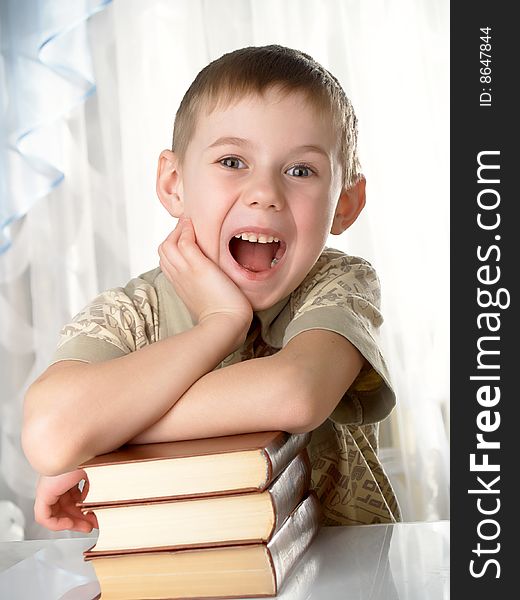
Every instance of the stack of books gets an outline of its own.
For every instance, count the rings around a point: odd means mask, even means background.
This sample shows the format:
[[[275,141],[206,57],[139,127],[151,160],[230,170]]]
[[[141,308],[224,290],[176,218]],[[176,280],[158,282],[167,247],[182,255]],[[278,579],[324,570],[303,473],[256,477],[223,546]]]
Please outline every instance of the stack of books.
[[[98,519],[99,533],[97,541],[83,556],[92,563],[99,582],[102,600],[123,600],[275,596],[318,532],[320,517],[319,501],[310,489],[311,468],[307,450],[311,434],[292,434],[276,431],[167,443],[125,446],[114,452],[96,457],[81,465],[89,478],[89,489],[80,507],[85,512],[93,512]]]

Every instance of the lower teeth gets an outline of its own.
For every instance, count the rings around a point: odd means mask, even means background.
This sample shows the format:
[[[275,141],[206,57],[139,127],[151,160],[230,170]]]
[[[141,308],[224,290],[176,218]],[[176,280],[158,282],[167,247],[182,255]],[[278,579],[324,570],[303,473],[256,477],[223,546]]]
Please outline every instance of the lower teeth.
[[[278,259],[277,258],[273,258],[273,259],[270,265],[270,268],[272,268],[278,263]]]

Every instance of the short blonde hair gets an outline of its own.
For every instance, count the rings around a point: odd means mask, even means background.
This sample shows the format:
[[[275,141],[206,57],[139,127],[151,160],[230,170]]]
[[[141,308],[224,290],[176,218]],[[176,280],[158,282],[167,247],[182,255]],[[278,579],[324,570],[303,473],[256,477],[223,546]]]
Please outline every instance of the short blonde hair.
[[[197,118],[203,106],[210,112],[218,105],[226,105],[238,98],[257,93],[261,94],[273,87],[279,88],[282,93],[300,91],[304,93],[311,104],[320,111],[327,110],[339,137],[339,150],[343,173],[343,185],[348,188],[355,184],[361,176],[357,148],[357,119],[352,105],[337,79],[310,56],[300,51],[277,45],[247,47],[225,54],[201,70],[183,97],[175,118],[172,147],[182,160],[195,129]]]

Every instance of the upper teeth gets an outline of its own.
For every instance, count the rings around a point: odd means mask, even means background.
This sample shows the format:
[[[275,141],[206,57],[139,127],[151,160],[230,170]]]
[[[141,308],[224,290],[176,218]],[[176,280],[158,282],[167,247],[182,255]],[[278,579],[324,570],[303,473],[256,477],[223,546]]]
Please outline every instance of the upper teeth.
[[[251,232],[245,232],[234,235],[235,238],[240,238],[245,241],[263,243],[279,242],[279,238],[270,235],[258,234]]]

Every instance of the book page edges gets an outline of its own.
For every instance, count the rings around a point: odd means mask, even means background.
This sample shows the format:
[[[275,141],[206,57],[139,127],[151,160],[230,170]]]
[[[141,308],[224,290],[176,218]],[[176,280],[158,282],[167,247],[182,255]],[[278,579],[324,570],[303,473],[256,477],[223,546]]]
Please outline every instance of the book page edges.
[[[193,544],[185,543],[177,545],[151,546],[141,546],[137,548],[101,549],[96,549],[96,544],[83,553],[87,559],[97,556],[107,556],[117,554],[127,554],[143,552],[156,552],[159,548],[163,551],[168,551],[198,547],[225,546],[245,544],[254,544],[268,541],[274,537],[307,493],[310,485],[311,467],[307,450],[303,449],[280,475],[265,493],[268,494],[273,516],[271,533],[264,540],[252,538],[246,539],[216,540],[207,543],[199,541]],[[168,504],[181,502],[179,499],[154,502],[144,502],[140,505],[155,505]],[[106,505],[96,507],[100,509],[115,509]],[[237,494],[237,499],[241,496],[247,496],[243,494]],[[194,499],[198,503],[203,499]],[[129,505],[121,504],[123,508]]]
[[[256,592],[255,596],[263,596],[270,597],[278,593],[283,586],[291,572],[302,558],[319,530],[321,509],[315,493],[311,492],[300,504],[291,516],[268,544],[261,544],[267,551],[275,587],[274,594],[270,592],[265,594]],[[173,554],[182,555],[204,552],[204,549],[192,549],[178,550]],[[211,548],[206,550],[217,557],[220,551],[225,551],[228,549],[216,548]],[[96,561],[105,558],[101,556],[84,557],[92,561],[95,568]],[[208,594],[207,598],[237,597],[233,595],[214,595]],[[120,563],[126,557],[120,556],[107,557]],[[156,553],[152,553],[164,557],[165,553]],[[241,597],[248,597],[247,593],[238,596]],[[248,548],[241,545],[234,548]]]
[[[238,493],[264,491],[278,476],[289,463],[310,441],[311,433],[297,434],[275,431],[224,437],[205,440],[192,440],[181,442],[127,446],[128,450],[121,450],[96,457],[84,463],[83,467],[91,481],[90,489],[83,501],[76,505],[83,509],[90,509],[97,505],[106,504],[138,503],[144,500],[158,500],[164,498],[190,498]],[[196,442],[199,451],[206,441],[206,448],[216,449],[217,439],[221,449],[226,445],[228,451],[219,453],[226,459],[225,455],[258,452],[266,469],[255,485],[243,485],[235,487],[227,485],[216,486],[209,490],[196,490],[161,492],[150,496],[121,490],[121,497],[112,499],[106,494],[94,493],[98,476],[107,469],[105,479],[110,471],[109,481],[119,465],[129,468],[134,464],[168,460],[175,462],[179,458],[198,460],[210,455],[217,459],[218,453],[182,454],[178,448],[190,442]],[[175,456],[168,456],[167,448],[176,448]],[[158,448],[162,448],[160,455],[158,455]],[[266,442],[264,446],[257,442]],[[119,460],[111,460],[117,456]],[[247,445],[250,450],[244,450]],[[127,476],[130,481],[132,476]],[[189,448],[194,449],[193,445]]]
[[[255,451],[235,452],[231,454],[188,457],[182,460],[174,459],[125,463],[103,467],[95,467],[86,470],[90,483],[90,489],[84,501],[76,504],[82,509],[92,509],[100,505],[112,506],[170,499],[187,499],[264,491],[267,471],[266,459],[260,449]]]
[[[192,544],[184,543],[176,545],[146,546],[141,546],[137,548],[95,549],[94,545],[84,554],[89,556],[100,555],[109,555],[117,553],[128,553],[156,551],[159,547],[163,550],[173,550],[181,548],[199,547],[222,546],[241,544],[251,544],[269,541],[280,528],[306,494],[310,486],[311,468],[307,450],[303,449],[271,485],[268,489],[268,496],[272,514],[272,525],[269,533],[265,539],[257,538],[226,540],[215,540],[207,543],[200,541]],[[148,505],[156,506],[184,503],[182,499],[177,498],[169,500],[162,499],[155,502],[148,500],[133,505],[137,507]],[[132,505],[121,503],[117,504],[93,506],[89,509],[97,514],[101,526],[101,516],[98,511],[102,510],[131,507]],[[238,499],[242,496],[250,497],[250,494],[237,494],[233,496]],[[197,498],[191,501],[198,503],[205,499]]]
[[[233,496],[205,499],[195,499],[182,502],[177,500],[144,503],[114,507],[99,507],[94,511],[98,519],[100,532],[96,544],[85,553],[89,555],[109,555],[123,553],[135,553],[155,551],[169,551],[197,547],[228,546],[263,543],[271,538],[275,519],[270,494],[266,491],[258,494],[241,494]],[[132,530],[125,529],[126,522],[136,524]],[[191,527],[183,525],[192,523]],[[146,521],[148,514],[150,519]]]
[[[219,495],[237,492],[247,492],[264,491],[303,446],[301,436],[311,434],[291,434],[281,431],[272,431],[197,440],[191,440],[180,442],[134,445],[127,445],[116,451],[95,457],[79,466],[87,472],[88,479],[97,480],[101,471],[113,472],[120,465],[130,466],[135,463],[150,463],[158,461],[184,459],[200,459],[206,456],[214,456],[255,452],[259,453],[264,464],[263,474],[254,485],[243,485],[238,487],[228,486],[221,489],[164,494],[138,497],[127,493],[124,497],[110,498],[106,495],[93,494],[96,485],[90,485],[90,489],[83,501],[77,506],[86,508],[105,503],[138,502],[145,499],[155,499],[169,497],[189,498],[204,495]]]
[[[221,549],[196,549],[171,553],[139,554],[128,556],[99,557],[91,562],[99,580],[103,595],[113,598],[134,600],[138,598],[225,598],[270,597],[275,595],[275,576],[267,547],[263,544],[254,546],[237,546]]]

